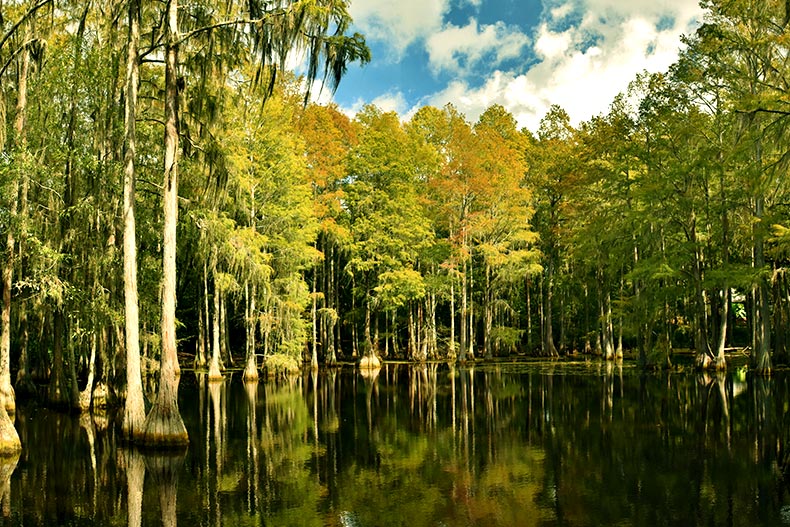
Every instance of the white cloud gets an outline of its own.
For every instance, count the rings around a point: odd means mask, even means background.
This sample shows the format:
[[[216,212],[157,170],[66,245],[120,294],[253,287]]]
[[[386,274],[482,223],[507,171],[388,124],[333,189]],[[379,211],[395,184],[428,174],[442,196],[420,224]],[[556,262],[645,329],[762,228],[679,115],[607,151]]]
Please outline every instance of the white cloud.
[[[449,0],[361,0],[351,2],[349,10],[356,24],[371,42],[376,40],[385,42],[394,54],[393,60],[399,60],[410,44],[440,30],[443,24],[443,17],[449,8]]]
[[[539,27],[537,38],[534,47],[537,56],[545,60],[549,60],[563,56],[567,52],[571,45],[573,36],[571,30],[560,33],[551,32],[545,23]]]
[[[401,92],[397,91],[384,94],[377,97],[371,101],[366,101],[360,98],[356,100],[353,104],[347,107],[340,107],[341,111],[349,117],[353,119],[360,110],[367,104],[371,104],[386,112],[395,112],[400,116],[406,116],[410,110],[408,102]]]
[[[568,112],[575,124],[607,110],[615,95],[626,90],[628,85],[639,71],[665,71],[677,58],[681,34],[693,32],[703,12],[693,0],[576,0],[562,3],[555,2],[545,10],[543,23],[537,28],[533,50],[540,61],[524,73],[495,71],[482,86],[472,88],[462,80],[455,80],[443,90],[429,97],[425,103],[439,106],[452,102],[473,122],[490,104],[501,104],[511,111],[521,126],[535,130],[551,104],[558,104]],[[571,12],[586,13],[578,24],[556,31],[550,30],[551,22],[566,18]]]
[[[397,92],[393,93],[388,93],[375,98],[371,103],[385,112],[393,111],[401,115],[402,115],[409,109],[407,101],[401,92]]]
[[[520,126],[526,126],[530,127],[532,118],[546,106],[546,101],[540,97],[536,88],[525,75],[515,76],[507,72],[495,71],[484,85],[476,89],[470,88],[467,83],[459,80],[451,82],[444,90],[429,97],[425,103],[439,108],[450,102],[463,113],[469,121],[475,122],[485,109],[495,104],[500,104],[508,109],[514,115]]]
[[[616,17],[629,18],[633,16],[655,17],[670,16],[678,20],[687,20],[699,15],[701,11],[698,1],[692,0],[630,0],[626,2],[619,0],[584,0],[577,2],[585,11],[593,13],[605,13]]]
[[[568,16],[573,11],[573,7],[570,3],[566,3],[556,7],[550,9],[550,14],[552,19],[557,20],[561,20]]]
[[[493,60],[486,67],[494,67],[506,60],[521,56],[524,49],[529,43],[529,38],[517,28],[509,27],[500,21],[495,24],[479,26],[477,20],[472,17],[467,25],[462,27],[449,24],[428,38],[426,44],[431,69],[436,73],[444,70],[459,74],[475,69],[481,60]]]

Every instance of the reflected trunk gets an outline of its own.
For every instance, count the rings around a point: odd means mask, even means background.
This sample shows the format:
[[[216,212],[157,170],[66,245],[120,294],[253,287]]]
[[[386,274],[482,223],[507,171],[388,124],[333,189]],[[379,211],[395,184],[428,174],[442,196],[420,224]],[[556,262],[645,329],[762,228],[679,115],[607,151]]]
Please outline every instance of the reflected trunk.
[[[257,406],[258,382],[245,382],[244,386],[248,404],[247,417],[247,477],[248,481],[247,488],[247,512],[254,515],[259,509],[259,482],[260,478],[259,457],[259,450],[257,428]]]
[[[119,450],[119,463],[126,469],[127,503],[127,527],[141,527],[142,523],[142,517],[143,497],[145,473],[145,461],[143,456],[136,448],[123,448]]]
[[[6,456],[0,457],[0,505],[4,517],[7,518],[11,517],[13,510],[11,487],[11,482],[12,476],[17,466],[20,456],[19,452]]]
[[[177,527],[178,518],[177,511],[177,499],[179,475],[187,453],[160,453],[144,453],[144,460],[145,468],[151,475],[158,490],[161,512],[161,519],[163,527]]]

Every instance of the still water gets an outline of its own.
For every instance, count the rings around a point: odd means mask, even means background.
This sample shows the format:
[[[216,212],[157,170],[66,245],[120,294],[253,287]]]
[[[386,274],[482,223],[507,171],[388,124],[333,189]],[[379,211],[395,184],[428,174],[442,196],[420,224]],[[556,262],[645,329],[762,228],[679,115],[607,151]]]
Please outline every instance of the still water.
[[[277,526],[634,525],[790,525],[790,388],[783,372],[765,380],[731,373],[719,377],[686,373],[642,374],[629,364],[535,362],[452,369],[444,364],[386,366],[376,375],[364,376],[350,368],[291,379],[244,385],[237,373],[223,383],[209,385],[202,374],[183,372],[179,402],[192,441],[186,454],[171,456],[145,454],[119,446],[116,417],[68,416],[30,405],[19,407],[16,422],[25,449],[20,458],[0,465],[0,525],[49,526],[54,525]]]

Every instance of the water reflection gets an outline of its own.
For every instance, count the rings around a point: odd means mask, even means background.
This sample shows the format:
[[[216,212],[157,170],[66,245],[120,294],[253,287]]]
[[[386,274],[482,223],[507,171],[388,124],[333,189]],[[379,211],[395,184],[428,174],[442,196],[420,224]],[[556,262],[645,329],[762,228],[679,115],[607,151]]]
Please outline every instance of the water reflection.
[[[161,516],[161,526],[166,527],[176,527],[178,523],[177,497],[179,476],[186,456],[186,452],[180,450],[169,452],[144,452],[143,457],[146,470],[151,474],[159,499],[159,505]]]
[[[122,447],[118,451],[118,465],[126,474],[127,502],[127,527],[140,527],[142,524],[142,511],[145,471],[145,462],[141,453],[136,448]]]
[[[12,509],[11,482],[11,477],[17,466],[20,456],[18,452],[12,455],[5,457],[0,457],[0,507],[3,517],[7,518],[10,517]]]
[[[0,502],[4,525],[185,525],[192,526],[247,525],[657,525],[777,525],[790,520],[790,392],[787,376],[742,379],[736,374],[641,373],[627,363],[542,363],[461,368],[443,364],[383,365],[379,371],[362,373],[349,369],[307,374],[278,382],[244,383],[238,377],[210,384],[202,373],[182,377],[180,406],[192,441],[188,452],[177,457],[117,448],[117,419],[111,414],[97,422],[89,416],[71,417],[32,406],[20,406],[16,422],[24,447],[20,460],[0,460]]]

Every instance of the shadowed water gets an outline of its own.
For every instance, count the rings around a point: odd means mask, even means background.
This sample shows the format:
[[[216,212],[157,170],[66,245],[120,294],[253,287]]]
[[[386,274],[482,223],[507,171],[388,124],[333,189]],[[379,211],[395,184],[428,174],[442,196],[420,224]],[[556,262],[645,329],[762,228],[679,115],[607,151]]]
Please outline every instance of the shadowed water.
[[[641,374],[629,364],[535,362],[452,369],[446,365],[387,365],[376,374],[364,375],[349,368],[285,380],[244,385],[238,373],[223,383],[209,384],[203,375],[183,372],[179,404],[192,442],[185,455],[151,455],[118,446],[116,416],[68,416],[33,406],[20,406],[16,423],[25,449],[20,457],[0,464],[0,525],[48,526],[53,525],[277,526],[604,525],[790,525],[790,388],[785,374],[766,379],[731,374],[716,376],[679,373]]]

